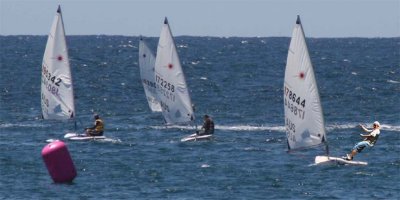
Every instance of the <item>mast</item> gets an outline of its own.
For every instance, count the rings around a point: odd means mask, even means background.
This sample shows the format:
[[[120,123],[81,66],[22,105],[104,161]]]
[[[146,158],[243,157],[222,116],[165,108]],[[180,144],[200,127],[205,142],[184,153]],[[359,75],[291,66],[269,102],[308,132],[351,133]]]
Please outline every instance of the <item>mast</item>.
[[[321,140],[322,142],[325,146],[325,152],[328,157],[329,155],[329,145],[327,141],[326,140],[326,133]],[[296,25],[297,24],[299,24],[301,27],[302,32],[305,37],[304,28],[305,27],[303,27],[301,22],[300,15],[297,15]],[[322,113],[323,113],[323,109],[321,105],[321,109],[320,107]],[[308,49],[307,45],[305,42],[306,48],[307,49]],[[319,94],[318,92],[318,97],[320,100]],[[309,56],[309,60],[311,60],[310,56],[308,55]],[[323,122],[324,120],[324,118],[322,118]],[[324,122],[322,123],[325,124]],[[325,125],[324,128],[325,130]]]

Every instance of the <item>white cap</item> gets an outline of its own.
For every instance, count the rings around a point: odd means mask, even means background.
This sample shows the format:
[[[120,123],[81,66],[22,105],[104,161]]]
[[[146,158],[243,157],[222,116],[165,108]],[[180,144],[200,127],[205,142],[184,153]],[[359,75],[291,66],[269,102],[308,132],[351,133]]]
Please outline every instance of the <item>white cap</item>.
[[[377,121],[376,120],[373,124],[378,126],[379,127],[380,127],[380,123]]]

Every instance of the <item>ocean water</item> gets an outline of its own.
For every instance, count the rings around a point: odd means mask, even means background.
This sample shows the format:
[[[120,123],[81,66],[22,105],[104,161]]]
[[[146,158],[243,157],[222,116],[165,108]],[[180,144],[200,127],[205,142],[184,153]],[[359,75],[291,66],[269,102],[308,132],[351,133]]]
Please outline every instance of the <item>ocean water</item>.
[[[40,77],[42,58],[47,36],[0,36],[0,199],[400,199],[400,38],[307,38],[308,44],[322,101],[331,155],[341,156],[348,152],[354,144],[360,140],[358,124],[370,124],[377,119],[382,125],[381,135],[375,147],[368,149],[357,155],[356,159],[369,162],[368,166],[326,165],[313,166],[314,156],[324,154],[322,147],[287,154],[284,123],[283,100],[283,81],[289,38],[258,38],[176,37],[176,42],[186,78],[196,110],[197,124],[201,126],[201,115],[210,114],[216,123],[215,139],[211,141],[184,143],[179,142],[182,137],[193,132],[193,126],[164,126],[161,113],[150,113],[140,80],[138,64],[138,37],[110,36],[68,36],[67,40],[74,81],[78,132],[93,123],[92,115],[99,112],[106,124],[106,135],[113,140],[102,142],[97,141],[81,142],[65,141],[79,174],[72,184],[54,184],[49,175],[40,154],[48,138],[61,139],[66,132],[75,130],[72,122],[47,121],[40,119]],[[155,52],[158,38],[147,38],[149,45]]]

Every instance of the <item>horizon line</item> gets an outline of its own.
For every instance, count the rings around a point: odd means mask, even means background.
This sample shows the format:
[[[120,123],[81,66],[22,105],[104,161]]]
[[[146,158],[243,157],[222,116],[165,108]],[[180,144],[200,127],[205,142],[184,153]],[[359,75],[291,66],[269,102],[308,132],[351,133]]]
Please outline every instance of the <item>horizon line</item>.
[[[205,35],[207,36],[201,35],[177,35],[173,37],[199,37],[220,38],[291,38],[291,36],[219,36]],[[306,36],[306,38],[324,39],[335,38],[344,38],[342,39],[348,38],[352,38],[379,39],[383,39],[388,38],[386,39],[395,38],[400,38],[400,34],[399,36],[321,36],[323,37]],[[153,38],[157,38],[160,36],[155,36],[135,35],[113,34],[69,34],[65,37],[74,36],[72,37],[79,36],[110,36],[131,37],[140,37]],[[9,34],[11,35],[0,34],[0,37],[19,36],[49,36],[45,34],[42,35],[40,34],[31,34],[33,35],[25,34]]]

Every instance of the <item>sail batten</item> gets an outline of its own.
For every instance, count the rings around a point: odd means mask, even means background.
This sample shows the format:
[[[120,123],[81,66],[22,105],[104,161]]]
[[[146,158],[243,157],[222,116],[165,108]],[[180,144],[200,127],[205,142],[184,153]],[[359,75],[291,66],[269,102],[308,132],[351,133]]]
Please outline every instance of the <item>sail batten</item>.
[[[288,146],[290,150],[306,148],[316,146],[326,141],[323,114],[317,85],[312,64],[311,61],[306,43],[303,29],[300,21],[300,17],[298,16],[293,32],[289,48],[285,72],[284,91],[284,99],[285,121],[286,131],[288,142]]]
[[[154,55],[149,48],[143,38],[140,38],[139,43],[139,61],[140,73],[142,82],[145,92],[146,97],[150,108],[153,112],[161,112],[162,110],[159,102],[157,98],[156,88],[155,77],[155,57]]]
[[[66,42],[64,26],[60,6],[59,6],[49,34],[43,58],[42,66],[41,89],[41,99],[42,115],[44,119],[66,120],[67,119],[74,118],[75,114],[75,108],[72,78],[70,67],[67,45]]]
[[[165,18],[162,28],[157,49],[157,53],[155,65],[155,78],[157,95],[161,106],[164,118],[167,124],[171,124],[188,123],[194,121],[194,115],[190,95],[175,44],[167,18]]]

